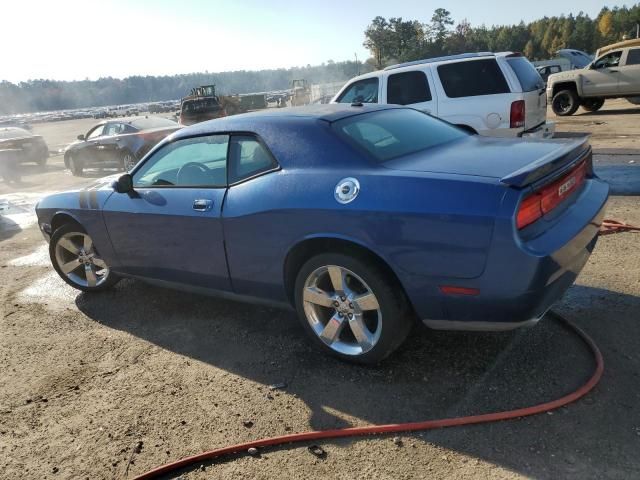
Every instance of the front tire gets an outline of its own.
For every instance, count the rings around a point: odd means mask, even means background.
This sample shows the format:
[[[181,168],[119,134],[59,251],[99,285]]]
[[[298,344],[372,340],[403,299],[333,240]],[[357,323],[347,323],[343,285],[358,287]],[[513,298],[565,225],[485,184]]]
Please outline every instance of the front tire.
[[[137,160],[133,154],[128,151],[124,151],[122,155],[121,160],[121,168],[126,172],[130,172],[137,163]]]
[[[555,94],[552,100],[552,109],[557,116],[569,116],[574,114],[580,106],[580,100],[577,94],[574,90],[562,90]]]
[[[295,303],[299,319],[315,345],[325,352],[346,361],[363,364],[377,364],[397,349],[406,338],[413,324],[412,318],[408,314],[407,302],[402,289],[389,278],[389,274],[374,264],[359,257],[335,253],[319,254],[308,260],[299,271],[295,285]]]
[[[49,247],[50,259],[55,270],[66,283],[79,290],[86,292],[98,292],[111,287],[120,280],[102,259],[95,247],[92,239],[81,226],[75,223],[67,223],[56,230],[52,235]]]
[[[582,100],[582,108],[589,112],[594,112],[599,110],[605,103],[605,99],[601,98],[590,98]]]

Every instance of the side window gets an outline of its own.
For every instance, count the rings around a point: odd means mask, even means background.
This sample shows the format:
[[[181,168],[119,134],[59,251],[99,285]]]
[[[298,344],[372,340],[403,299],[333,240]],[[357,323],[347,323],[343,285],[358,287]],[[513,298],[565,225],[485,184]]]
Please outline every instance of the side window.
[[[104,125],[99,125],[99,126],[95,128],[88,133],[86,137],[86,139],[93,139],[98,137],[102,135],[104,130]]]
[[[480,60],[476,60],[445,64],[438,66],[437,71],[446,94],[450,98],[454,98],[509,93],[510,91],[508,85],[495,59],[484,59]]]
[[[110,123],[106,125],[105,126],[104,135],[107,136],[113,136],[119,134],[123,129],[123,124],[117,123]]]
[[[636,48],[634,49],[630,49],[627,56],[626,65],[640,65],[640,48]]]
[[[424,72],[420,71],[413,71],[393,74],[388,77],[387,90],[387,103],[392,104],[407,105],[429,101],[432,99],[427,78]]]
[[[618,66],[622,55],[622,51],[617,51],[608,54],[604,56],[597,60],[594,64],[594,68],[597,69],[616,67]]]
[[[346,89],[338,99],[338,103],[352,103],[356,102],[367,103],[378,103],[378,90],[379,82],[378,78],[369,78],[355,82]]]
[[[249,136],[232,136],[229,148],[229,183],[231,184],[277,167],[277,163],[268,151],[255,137]]]
[[[226,164],[229,139],[229,135],[213,135],[179,140],[168,144],[154,153],[133,175],[134,187],[172,186],[183,187],[221,187],[226,186]]]

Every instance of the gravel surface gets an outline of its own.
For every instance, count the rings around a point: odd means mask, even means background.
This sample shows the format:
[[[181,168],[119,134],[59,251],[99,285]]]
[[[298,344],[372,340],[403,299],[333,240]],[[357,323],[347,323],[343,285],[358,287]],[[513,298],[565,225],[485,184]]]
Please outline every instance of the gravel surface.
[[[25,166],[23,185],[0,185],[0,198],[11,198],[12,211],[2,213],[0,228],[0,474],[3,479],[46,478],[128,478],[164,463],[205,450],[262,437],[316,429],[422,420],[503,410],[553,399],[575,389],[588,378],[594,365],[587,349],[571,334],[548,317],[532,329],[492,334],[435,332],[418,325],[404,348],[377,368],[354,367],[323,356],[310,347],[293,313],[161,289],[135,281],[123,281],[112,291],[97,295],[80,294],[59,280],[49,265],[47,250],[29,212],[41,194],[87,183],[63,170],[61,157],[53,157],[45,171]],[[588,265],[555,310],[579,323],[597,342],[605,356],[606,370],[601,384],[587,398],[552,413],[513,421],[405,435],[392,435],[321,443],[265,449],[195,466],[174,476],[187,479],[226,478],[375,478],[386,479],[423,478],[640,478],[640,352],[640,234],[625,233],[602,237]],[[596,168],[612,167],[623,189],[611,199],[607,216],[640,224],[639,189],[632,185],[635,165],[628,163],[629,151],[639,156],[637,110],[617,101],[606,103],[604,112],[561,119],[559,129],[570,132],[595,131]],[[87,129],[84,122],[38,126],[64,143]],[[618,129],[633,133],[631,140],[614,138]]]

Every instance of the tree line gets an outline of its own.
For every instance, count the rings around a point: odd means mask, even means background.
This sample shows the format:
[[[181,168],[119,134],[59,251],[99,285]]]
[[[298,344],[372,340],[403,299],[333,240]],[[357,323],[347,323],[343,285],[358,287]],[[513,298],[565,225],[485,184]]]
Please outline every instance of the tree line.
[[[322,65],[255,71],[239,71],[216,73],[195,73],[166,76],[133,76],[122,79],[108,77],[95,80],[71,81],[31,80],[15,84],[7,81],[0,82],[0,115],[8,114],[58,110],[178,99],[188,94],[193,87],[214,83],[218,94],[229,94],[261,92],[289,89],[293,79],[306,79],[312,83],[322,83],[346,80],[362,72],[366,66],[361,62],[352,61],[336,62],[330,60]]]
[[[366,30],[364,45],[373,55],[369,61],[376,69],[395,63],[467,52],[490,51],[521,51],[531,60],[539,60],[553,57],[556,51],[563,48],[571,48],[593,53],[602,46],[628,38],[635,38],[637,25],[640,21],[640,3],[630,7],[603,8],[594,19],[582,12],[556,17],[545,17],[526,24],[508,25],[487,27],[483,25],[473,27],[466,19],[455,25],[450,12],[443,8],[436,9],[428,23],[417,20],[405,20],[400,17],[385,18],[379,16],[374,18]]]

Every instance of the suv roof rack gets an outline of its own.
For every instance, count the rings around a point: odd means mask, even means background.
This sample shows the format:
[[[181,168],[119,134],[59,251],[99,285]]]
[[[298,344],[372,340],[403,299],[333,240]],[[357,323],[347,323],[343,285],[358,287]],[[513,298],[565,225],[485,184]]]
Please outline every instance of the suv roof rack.
[[[456,60],[461,59],[483,57],[496,55],[492,52],[477,52],[475,53],[467,53],[455,55],[445,56],[432,58],[413,61],[389,66],[383,69],[386,71],[404,67],[414,65],[438,62],[452,60]]]

